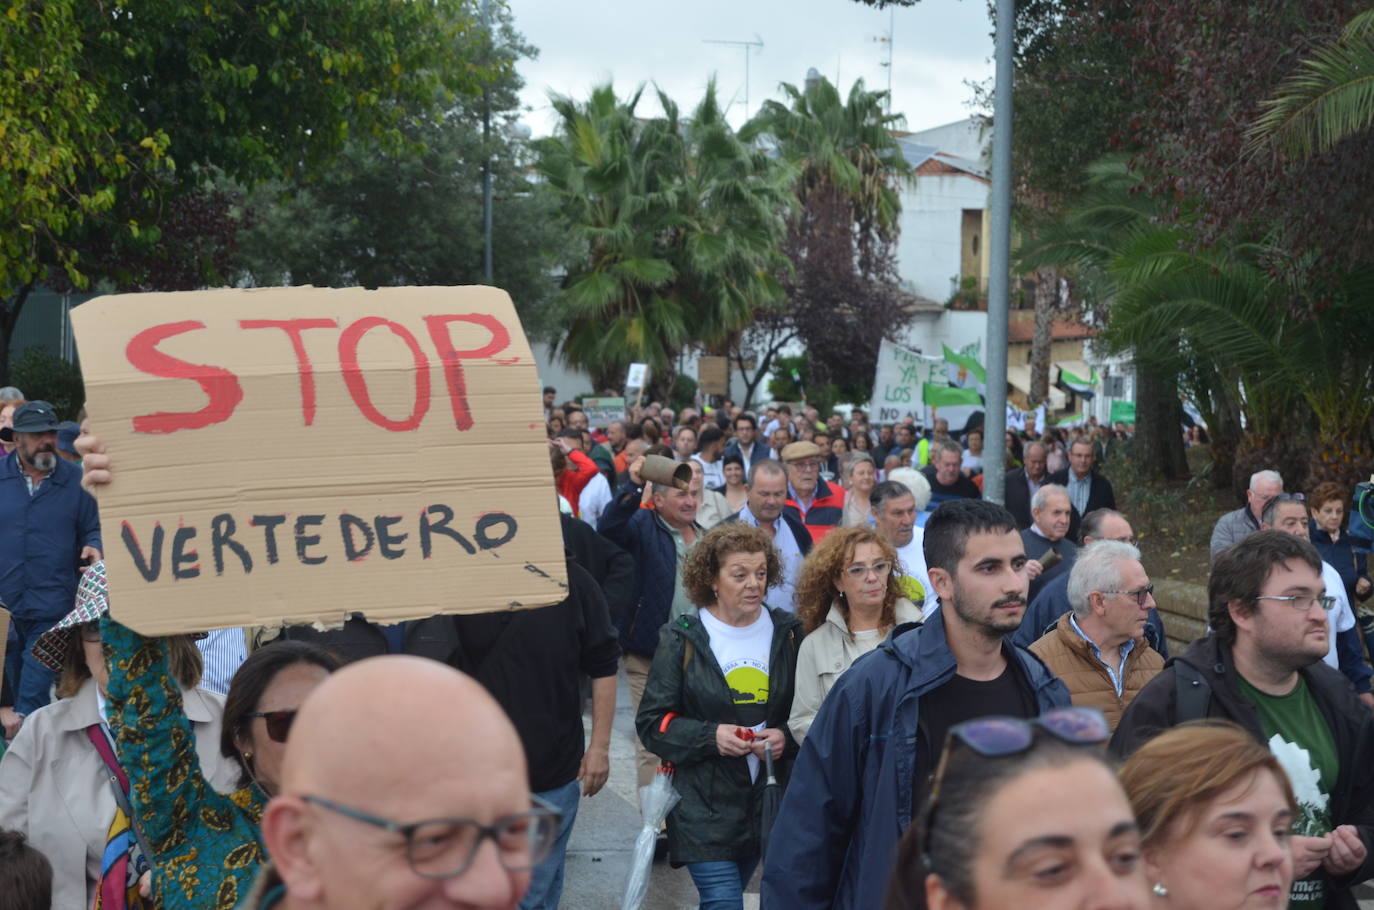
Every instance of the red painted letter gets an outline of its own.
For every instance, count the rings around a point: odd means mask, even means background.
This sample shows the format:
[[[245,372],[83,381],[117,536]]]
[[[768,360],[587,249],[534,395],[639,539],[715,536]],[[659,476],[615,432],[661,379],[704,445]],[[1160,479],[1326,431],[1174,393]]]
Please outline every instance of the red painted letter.
[[[308,426],[312,425],[316,409],[316,398],[313,366],[303,344],[302,333],[305,329],[318,328],[338,328],[336,320],[322,318],[312,319],[301,318],[288,320],[241,320],[239,324],[242,329],[279,328],[286,332],[296,353],[302,401],[304,425]]]
[[[190,331],[205,328],[204,322],[190,320],[155,326],[138,333],[126,346],[126,356],[130,364],[143,372],[160,377],[191,380],[199,384],[210,400],[203,409],[193,412],[158,412],[133,418],[133,430],[142,433],[171,433],[178,430],[200,428],[227,420],[243,397],[241,385],[233,373],[223,368],[189,363],[159,351],[156,346],[164,339]]]
[[[509,346],[510,338],[507,328],[498,320],[490,315],[474,313],[463,315],[424,316],[437,351],[443,364],[456,426],[460,430],[470,429],[473,422],[466,395],[466,382],[461,362],[463,358],[474,359],[490,357]],[[492,335],[491,341],[483,347],[465,351],[455,351],[448,326],[454,322],[467,322],[486,328]]]
[[[339,357],[346,386],[363,415],[377,425],[394,432],[411,431],[417,429],[430,406],[430,387],[429,362],[414,336],[402,325],[377,317],[366,317],[351,324],[341,333],[339,344]],[[381,414],[372,403],[357,358],[357,349],[362,338],[370,329],[386,326],[406,343],[414,356],[416,383],[416,400],[411,415],[404,421],[392,420]]]

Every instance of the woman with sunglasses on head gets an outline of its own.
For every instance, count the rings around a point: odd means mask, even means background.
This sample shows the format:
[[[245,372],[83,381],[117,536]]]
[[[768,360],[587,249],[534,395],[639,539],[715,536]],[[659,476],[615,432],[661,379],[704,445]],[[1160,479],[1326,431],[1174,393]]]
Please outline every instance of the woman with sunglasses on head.
[[[236,764],[238,790],[222,795],[206,785],[200,759],[186,737],[187,717],[181,694],[169,676],[169,639],[144,637],[105,616],[101,629],[109,671],[109,713],[117,750],[129,773],[135,820],[151,852],[153,898],[159,910],[234,910],[247,894],[265,857],[259,828],[265,803],[278,792],[281,765],[291,721],[306,696],[340,665],[337,657],[319,647],[300,642],[275,642],[253,652],[234,674],[226,701],[219,753]]]
[[[109,725],[108,674],[99,621],[108,611],[104,567],[99,561],[88,568],[79,581],[74,610],[34,643],[33,657],[58,674],[57,701],[33,713],[0,763],[0,829],[18,829],[53,865],[53,896],[55,908],[89,907],[99,893],[108,909],[118,894],[129,908],[140,907],[149,889],[144,875],[149,860],[127,823],[132,807],[127,787],[112,784],[111,777],[127,781],[128,761],[116,755]],[[198,757],[210,787],[226,791],[233,788],[237,770],[235,762],[218,754],[223,702],[214,693],[198,688],[202,669],[200,652],[188,635],[166,639],[168,686],[179,692],[190,734],[186,748]]]
[[[1229,722],[1190,722],[1169,730],[1144,743],[1118,771],[1141,829],[1144,861],[1156,907],[1174,910],[1213,910],[1219,908],[1287,908],[1295,879],[1290,840],[1298,809],[1292,785],[1276,757],[1242,728]],[[1292,907],[1310,906],[1296,890],[1292,893]]]
[[[700,612],[680,616],[663,626],[635,721],[644,748],[677,766],[673,785],[683,797],[668,817],[669,858],[673,866],[687,865],[699,893],[701,910],[742,910],[743,893],[762,854],[760,819],[767,780],[765,749],[778,764],[776,780],[786,783],[785,759],[793,757],[798,747],[785,726],[792,699],[797,650],[801,639],[799,622],[789,612],[764,605],[764,594],[780,579],[781,561],[766,530],[732,521],[706,532],[689,552],[682,570],[682,586]]]
[[[1138,829],[1125,794],[1101,752],[1110,732],[1101,713],[1091,708],[1062,708],[1030,721],[1007,717],[989,717],[958,724],[950,730],[924,811],[902,839],[883,910],[989,910],[1026,907],[1089,908],[1096,910],[1146,910],[1149,900]]]
[[[875,531],[864,526],[832,531],[807,555],[796,588],[797,616],[806,635],[798,654],[796,689],[787,726],[799,743],[804,739],[831,685],[861,656],[875,649],[897,625],[919,622],[924,614],[910,599],[902,596],[896,550]]]

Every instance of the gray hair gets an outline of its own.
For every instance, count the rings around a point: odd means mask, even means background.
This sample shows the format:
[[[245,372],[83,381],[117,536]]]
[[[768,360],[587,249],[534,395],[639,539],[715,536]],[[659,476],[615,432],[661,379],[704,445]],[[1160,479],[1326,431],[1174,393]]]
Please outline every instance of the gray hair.
[[[874,465],[876,470],[876,463],[869,453],[862,451],[851,451],[844,456],[844,462],[843,473],[845,477],[850,477],[855,467],[860,463],[866,462]]]
[[[870,495],[869,502],[876,514],[882,512],[887,503],[909,496],[913,496],[912,492],[905,485],[895,481],[886,480],[876,484]]]
[[[785,470],[780,463],[770,458],[756,460],[751,464],[747,480],[748,485],[752,486],[761,472],[771,476],[786,475]]]
[[[18,388],[11,386],[0,388],[0,402],[8,402],[24,400],[24,395]]]
[[[1261,524],[1272,529],[1280,506],[1287,504],[1295,503],[1303,507],[1306,514],[1310,514],[1305,500],[1301,496],[1293,494],[1280,493],[1269,500],[1262,511]]]
[[[1261,470],[1251,475],[1248,490],[1255,491],[1259,483],[1266,481],[1272,483],[1277,484],[1280,490],[1284,490],[1284,483],[1281,474],[1274,470]],[[3,397],[3,390],[0,390],[0,397]]]
[[[932,491],[928,480],[921,471],[914,468],[900,467],[887,472],[885,479],[901,484],[909,490],[915,499],[916,507],[918,512],[925,511],[932,497]]]
[[[1081,536],[1085,539],[1091,537],[1095,539],[1100,537],[1101,527],[1106,518],[1114,516],[1126,520],[1123,514],[1116,510],[1104,507],[1090,511],[1082,519],[1080,525]]]
[[[962,457],[963,450],[959,443],[950,438],[932,442],[930,456],[932,461],[937,453],[951,452]]]
[[[1122,583],[1121,563],[1125,561],[1140,561],[1140,550],[1132,545],[1116,541],[1102,540],[1092,543],[1080,552],[1070,572],[1067,588],[1067,598],[1075,616],[1084,618],[1090,611],[1090,597],[1093,592],[1117,591]]]
[[[1056,484],[1043,484],[1036,492],[1032,498],[1031,503],[1031,508],[1034,513],[1043,508],[1048,497],[1052,495],[1063,495],[1067,500],[1069,497],[1068,490],[1063,486]]]

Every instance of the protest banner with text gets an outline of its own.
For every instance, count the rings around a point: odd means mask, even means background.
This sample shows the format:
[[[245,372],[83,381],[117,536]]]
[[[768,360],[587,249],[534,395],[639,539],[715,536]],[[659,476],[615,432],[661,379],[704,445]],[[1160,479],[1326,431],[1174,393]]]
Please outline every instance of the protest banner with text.
[[[566,572],[534,359],[508,295],[491,287],[359,289],[278,288],[106,296],[81,304],[72,314],[93,426],[111,457],[114,481],[98,492],[113,615],[142,633],[160,635],[232,626],[340,620],[357,611],[384,624],[442,613],[468,613],[548,605],[566,597]]]
[[[923,389],[928,384],[944,384],[945,362],[941,359],[926,357],[883,339],[881,343],[870,409],[871,418],[879,424],[900,422],[909,416],[923,425],[927,418],[926,402],[923,397]]]

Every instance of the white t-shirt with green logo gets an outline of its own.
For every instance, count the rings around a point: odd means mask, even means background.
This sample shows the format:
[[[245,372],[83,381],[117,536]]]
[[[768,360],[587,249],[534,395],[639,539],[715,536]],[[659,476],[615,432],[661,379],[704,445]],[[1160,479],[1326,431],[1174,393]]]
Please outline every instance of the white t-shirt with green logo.
[[[697,614],[708,635],[712,651],[729,687],[743,726],[758,732],[766,727],[769,687],[770,656],[773,633],[773,622],[767,609],[761,609],[759,618],[745,627],[731,626],[717,619],[705,608]],[[761,761],[752,752],[747,758],[752,780],[757,778]]]

